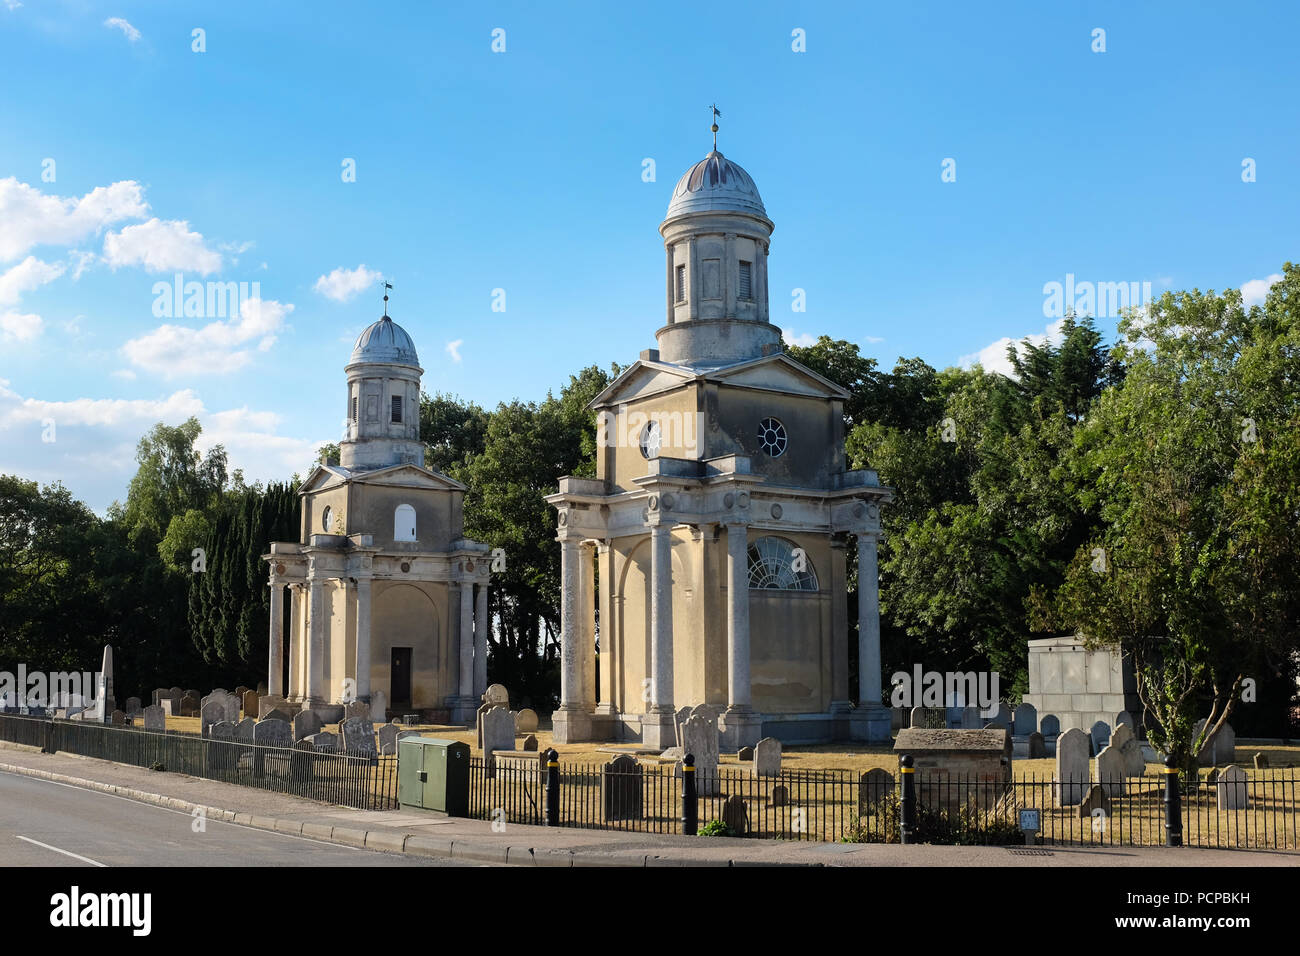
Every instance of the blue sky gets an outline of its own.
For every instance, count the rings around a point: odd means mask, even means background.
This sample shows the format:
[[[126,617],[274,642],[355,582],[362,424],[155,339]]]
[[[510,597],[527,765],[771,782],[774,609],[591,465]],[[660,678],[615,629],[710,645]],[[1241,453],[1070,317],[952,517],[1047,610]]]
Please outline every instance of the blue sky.
[[[823,333],[857,342],[884,366],[914,354],[937,366],[1001,361],[1000,339],[1050,335],[1046,283],[1151,283],[1150,289],[1243,287],[1256,297],[1294,252],[1300,186],[1294,5],[1281,3],[747,4],[431,4],[92,2],[71,0],[0,0],[0,472],[65,484],[97,510],[124,496],[137,440],[154,422],[196,416],[252,480],[304,474],[319,443],[337,438],[345,408],[344,365],[356,334],[381,313],[379,274],[394,282],[391,313],[417,341],[427,390],[451,392],[490,407],[509,398],[539,399],[585,365],[630,361],[652,344],[663,314],[663,249],[657,230],[677,176],[709,150],[709,103],[722,108],[719,149],[752,173],[776,226],[769,260],[773,318],[795,342]],[[187,280],[257,283],[258,298],[239,317],[157,315],[155,284],[182,273]],[[792,289],[805,290],[806,312],[792,311]],[[493,311],[493,289],[505,289],[505,312]],[[504,30],[505,52],[493,52],[493,30]],[[643,181],[643,160],[654,160],[655,181]]]

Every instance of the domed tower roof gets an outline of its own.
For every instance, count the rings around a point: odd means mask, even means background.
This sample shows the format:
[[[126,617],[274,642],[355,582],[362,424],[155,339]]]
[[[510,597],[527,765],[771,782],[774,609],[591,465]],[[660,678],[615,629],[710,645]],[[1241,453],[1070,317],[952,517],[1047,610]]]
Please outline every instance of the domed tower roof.
[[[356,342],[348,364],[369,363],[419,366],[418,356],[412,339],[406,331],[385,314],[361,333]]]
[[[679,180],[674,190],[665,219],[670,220],[679,215],[692,212],[725,211],[746,213],[767,219],[766,211],[753,179],[741,166],[727,159],[715,148],[703,159],[692,166]]]

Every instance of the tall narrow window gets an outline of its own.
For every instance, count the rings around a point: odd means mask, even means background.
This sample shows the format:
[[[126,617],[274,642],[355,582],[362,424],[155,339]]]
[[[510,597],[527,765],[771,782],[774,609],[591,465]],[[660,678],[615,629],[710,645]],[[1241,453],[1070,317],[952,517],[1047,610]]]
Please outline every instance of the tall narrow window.
[[[739,266],[739,298],[747,300],[752,298],[752,262],[740,261]]]
[[[351,417],[354,422],[357,421],[358,411],[358,398],[354,395],[351,401]]]
[[[685,301],[686,297],[686,269],[685,265],[680,265],[676,267],[676,301],[680,303]]]
[[[414,508],[408,504],[402,504],[395,509],[394,518],[394,541],[417,542],[416,527],[416,514]]]
[[[402,423],[402,396],[394,395],[391,399],[391,423]]]

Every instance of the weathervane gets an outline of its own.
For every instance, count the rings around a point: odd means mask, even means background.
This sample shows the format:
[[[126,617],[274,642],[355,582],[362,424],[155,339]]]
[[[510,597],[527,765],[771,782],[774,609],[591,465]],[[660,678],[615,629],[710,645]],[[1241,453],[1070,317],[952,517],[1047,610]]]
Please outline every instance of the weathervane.
[[[384,318],[389,317],[387,312],[389,297],[387,292],[394,287],[386,281],[382,284],[384,285],[385,293],[383,297],[384,307]]]
[[[718,130],[717,119],[721,114],[715,103],[711,105],[711,108],[713,116],[713,122],[711,128],[713,135],[713,151],[716,152],[717,144],[717,134]]]

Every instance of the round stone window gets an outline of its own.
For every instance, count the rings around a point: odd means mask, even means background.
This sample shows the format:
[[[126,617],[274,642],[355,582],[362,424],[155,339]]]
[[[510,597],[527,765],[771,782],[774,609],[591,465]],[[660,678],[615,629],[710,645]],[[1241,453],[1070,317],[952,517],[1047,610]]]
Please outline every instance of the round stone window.
[[[323,511],[322,516],[322,526],[325,533],[333,533],[332,522],[333,516],[332,507],[326,506]]]
[[[660,451],[661,435],[659,423],[655,421],[651,421],[644,426],[641,432],[639,441],[640,451],[645,459],[656,459]]]
[[[787,436],[785,428],[779,420],[770,417],[763,420],[760,424],[757,433],[761,449],[766,454],[771,457],[779,457],[787,449]]]

